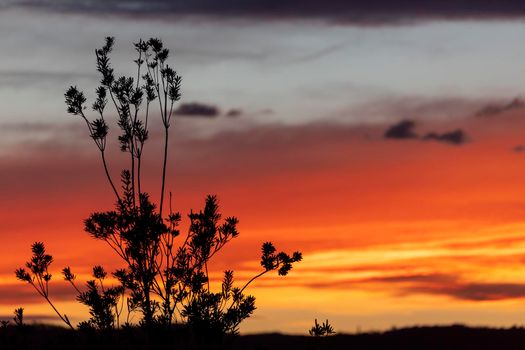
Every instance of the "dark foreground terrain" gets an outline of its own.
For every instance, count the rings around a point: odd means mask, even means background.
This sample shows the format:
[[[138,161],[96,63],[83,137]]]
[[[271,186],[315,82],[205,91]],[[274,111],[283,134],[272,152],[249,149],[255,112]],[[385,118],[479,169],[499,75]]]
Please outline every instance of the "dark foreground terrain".
[[[496,329],[492,328],[471,328],[458,325],[442,327],[417,327],[394,330],[381,333],[367,333],[347,335],[342,334],[326,338],[314,338],[307,336],[297,336],[273,334],[248,335],[225,339],[223,349],[244,350],[347,349],[357,349],[361,350],[374,349],[432,350],[437,349],[499,349],[504,350],[525,349],[525,328]],[[0,349],[30,349],[34,350],[47,349],[127,349],[131,350],[168,349],[217,349],[216,343],[198,345],[194,338],[181,330],[147,332],[139,329],[131,329],[108,333],[77,331],[45,326],[25,326],[23,327],[9,327],[0,329]]]

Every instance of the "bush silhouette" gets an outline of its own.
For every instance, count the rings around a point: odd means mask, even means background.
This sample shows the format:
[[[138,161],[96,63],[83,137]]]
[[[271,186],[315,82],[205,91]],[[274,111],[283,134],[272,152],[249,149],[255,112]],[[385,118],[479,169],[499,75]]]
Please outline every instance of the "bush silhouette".
[[[215,292],[210,289],[208,263],[227,243],[238,236],[236,217],[222,218],[216,196],[207,196],[202,210],[189,213],[189,231],[182,238],[178,227],[183,217],[171,209],[171,192],[168,211],[165,204],[165,190],[169,135],[174,105],[181,97],[181,77],[166,63],[169,55],[161,40],[153,38],[133,44],[138,55],[134,61],[137,69],[136,78],[115,75],[109,56],[113,48],[114,39],[108,36],[103,47],[96,50],[97,71],[101,74],[100,86],[96,90],[97,97],[91,108],[99,116],[91,121],[86,115],[86,97],[77,87],[71,86],[65,94],[67,111],[85,122],[91,138],[99,150],[105,174],[116,202],[113,210],[92,213],[84,222],[85,231],[94,238],[106,242],[125,265],[112,273],[119,285],[110,287],[103,285],[108,273],[100,266],[93,267],[93,277],[82,289],[77,287],[76,278],[69,267],[63,268],[62,275],[78,293],[77,300],[88,307],[91,317],[78,327],[103,330],[129,325],[129,314],[140,314],[139,325],[149,329],[153,327],[168,327],[176,323],[184,323],[193,333],[219,337],[225,334],[237,334],[240,323],[255,311],[255,297],[245,294],[246,288],[256,279],[271,271],[276,271],[281,276],[287,275],[294,263],[303,259],[300,252],[289,254],[277,251],[271,242],[263,243],[261,250],[261,271],[241,287],[234,287],[234,271],[225,271],[221,289]],[[143,171],[142,162],[143,152],[149,136],[150,116],[154,101],[158,105],[161,125],[164,130],[162,162],[162,174],[159,186],[159,204],[154,204],[142,186]],[[33,256],[26,266],[29,270],[21,268],[16,271],[17,277],[33,286],[39,294],[47,300],[57,314],[69,327],[74,328],[66,315],[59,312],[49,298],[50,265],[54,259],[45,252],[44,243],[37,242],[33,246]],[[121,172],[119,189],[111,174],[106,156],[106,150],[109,127],[105,117],[108,104],[112,104],[117,112],[120,150],[129,158],[129,167]],[[119,322],[125,301],[128,317],[125,323]]]
[[[321,324],[318,323],[316,318],[314,321],[314,325],[309,331],[310,336],[317,337],[325,337],[335,335],[336,333],[333,328],[330,324],[328,320]]]

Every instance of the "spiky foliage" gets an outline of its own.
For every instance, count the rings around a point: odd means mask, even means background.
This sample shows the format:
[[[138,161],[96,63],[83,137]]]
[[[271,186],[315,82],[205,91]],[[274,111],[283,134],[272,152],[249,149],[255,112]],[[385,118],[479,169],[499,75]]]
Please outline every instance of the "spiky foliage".
[[[42,296],[49,304],[62,321],[71,328],[73,327],[66,314],[60,313],[52,302],[49,293],[49,283],[52,277],[51,273],[49,271],[49,267],[53,261],[53,257],[46,253],[44,243],[40,242],[35,242],[32,246],[32,256],[26,264],[27,270],[24,268],[18,268],[15,272],[16,277],[20,280],[29,284],[34,287],[38,294]]]
[[[324,337],[334,335],[336,334],[332,326],[330,325],[328,320],[321,324],[319,324],[315,318],[315,322],[313,327],[309,330],[309,334],[314,337]]]
[[[104,281],[107,276],[106,272],[100,265],[93,267],[93,274],[94,279],[86,281],[86,290],[78,294],[77,299],[79,302],[89,307],[89,312],[91,316],[90,320],[81,325],[82,328],[90,327],[102,330],[113,329],[118,321],[118,303],[123,294],[124,290],[122,286],[104,287]],[[69,276],[64,276],[67,281]]]
[[[14,318],[13,318],[15,325],[19,326],[23,326],[24,324],[24,308],[20,307],[21,308],[16,308],[14,311]]]

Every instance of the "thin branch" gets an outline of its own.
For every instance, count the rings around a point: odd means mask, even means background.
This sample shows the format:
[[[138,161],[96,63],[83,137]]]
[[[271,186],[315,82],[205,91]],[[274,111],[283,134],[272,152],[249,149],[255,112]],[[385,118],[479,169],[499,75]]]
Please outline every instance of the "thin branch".
[[[105,157],[105,153],[102,149],[101,154],[101,156],[105,172],[107,178],[112,188],[114,193],[116,196],[119,203],[121,203],[121,198],[113,182],[110,174],[108,169],[107,162]]]
[[[264,271],[263,271],[257,275],[253,277],[244,285],[240,291],[241,294],[250,284],[258,278],[262,276],[272,270],[266,270]]]

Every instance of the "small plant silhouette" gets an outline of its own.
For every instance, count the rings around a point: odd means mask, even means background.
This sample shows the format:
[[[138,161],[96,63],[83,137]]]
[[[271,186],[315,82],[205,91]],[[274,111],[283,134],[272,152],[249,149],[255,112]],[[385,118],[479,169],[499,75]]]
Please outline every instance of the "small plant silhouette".
[[[331,325],[330,325],[328,320],[321,324],[319,324],[315,318],[315,322],[313,327],[309,330],[309,334],[314,337],[324,337],[331,336],[336,334]]]
[[[24,326],[23,317],[23,313],[24,309],[20,307],[14,310],[14,315],[13,320],[16,326],[20,327]],[[0,328],[5,329],[10,326],[10,321],[8,320],[0,320]]]
[[[130,327],[129,315],[137,312],[140,316],[139,325],[149,328],[156,326],[168,327],[175,323],[185,323],[200,338],[216,339],[225,334],[237,334],[241,322],[255,311],[255,297],[245,294],[246,287],[270,271],[277,271],[278,276],[285,276],[302,257],[300,251],[289,254],[277,251],[271,241],[262,244],[260,264],[263,270],[240,287],[234,287],[234,273],[230,270],[225,271],[220,291],[214,292],[210,289],[209,262],[229,242],[238,236],[238,218],[232,217],[222,218],[217,197],[210,195],[206,197],[203,210],[189,213],[189,230],[182,240],[179,225],[183,217],[171,208],[172,196],[169,192],[169,209],[165,207],[165,190],[169,132],[172,121],[174,104],[181,98],[181,77],[166,63],[169,55],[161,40],[154,38],[133,44],[138,57],[134,60],[136,67],[136,77],[116,76],[109,57],[114,45],[114,38],[107,36],[104,47],[95,50],[97,71],[101,74],[100,86],[96,90],[96,98],[91,107],[98,117],[90,121],[86,115],[86,97],[76,86],[72,86],[64,93],[68,113],[81,118],[86,124],[89,134],[99,151],[105,174],[116,201],[114,210],[93,213],[84,222],[85,231],[94,238],[106,242],[124,263],[124,267],[111,273],[118,282],[118,286],[106,287],[104,282],[108,274],[100,265],[93,268],[93,279],[88,281],[84,289],[78,288],[75,276],[68,266],[62,270],[63,277],[78,293],[77,300],[88,307],[91,318],[78,326],[103,330],[119,327],[123,304],[127,304],[128,316],[122,327]],[[155,100],[158,105],[161,125],[164,132],[159,202],[157,207],[143,189],[143,154],[149,135],[151,105]],[[38,242],[33,245],[33,258],[27,263],[30,273],[22,268],[15,271],[18,278],[32,285],[49,303],[58,315],[69,327],[73,328],[66,315],[60,313],[50,301],[48,287],[52,275],[47,271],[53,259],[45,251],[43,243]],[[121,186],[117,188],[106,159],[106,150],[109,127],[105,117],[107,104],[112,104],[118,115],[117,125],[121,132],[118,138],[120,149],[129,158],[129,167],[121,172],[120,180]]]
[[[52,256],[46,253],[44,243],[40,242],[35,242],[32,246],[32,257],[26,264],[28,271],[24,268],[20,268],[15,271],[15,274],[18,279],[33,286],[37,293],[43,297],[48,303],[63,322],[73,330],[73,326],[65,314],[60,313],[51,300],[49,296],[49,283],[52,277],[52,276],[49,272],[49,267],[53,260]]]
[[[119,298],[123,297],[124,289],[122,286],[110,287],[104,287],[104,281],[107,276],[106,271],[100,266],[94,266],[92,275],[95,279],[86,281],[86,289],[83,293],[77,288],[75,282],[76,276],[71,271],[69,267],[64,268],[62,272],[64,280],[68,281],[78,292],[77,300],[81,303],[89,307],[89,312],[91,316],[90,320],[81,323],[78,327],[85,328],[95,328],[101,330],[105,330],[114,328],[116,323],[118,327],[118,317],[120,314],[118,307]]]
[[[14,318],[13,318],[15,325],[19,326],[23,326],[24,324],[24,320],[23,322],[24,317],[23,312],[24,314],[24,309],[21,307],[14,310]]]

